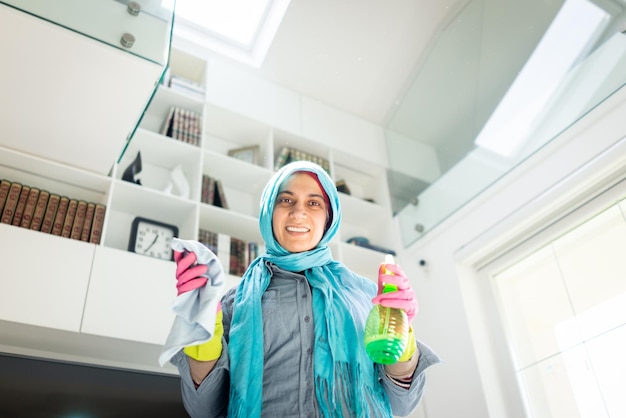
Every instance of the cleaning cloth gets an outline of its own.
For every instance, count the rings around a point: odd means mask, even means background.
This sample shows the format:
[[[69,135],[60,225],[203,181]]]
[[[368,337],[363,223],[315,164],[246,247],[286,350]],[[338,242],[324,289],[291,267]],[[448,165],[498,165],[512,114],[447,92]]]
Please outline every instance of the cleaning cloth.
[[[178,351],[187,346],[203,344],[211,339],[214,334],[217,308],[225,282],[225,274],[221,263],[215,254],[202,244],[196,241],[173,238],[171,247],[176,251],[187,251],[196,253],[198,264],[205,264],[208,268],[204,275],[208,280],[205,286],[183,293],[175,298],[172,308],[176,316],[160,357],[159,362],[161,366],[165,365]]]

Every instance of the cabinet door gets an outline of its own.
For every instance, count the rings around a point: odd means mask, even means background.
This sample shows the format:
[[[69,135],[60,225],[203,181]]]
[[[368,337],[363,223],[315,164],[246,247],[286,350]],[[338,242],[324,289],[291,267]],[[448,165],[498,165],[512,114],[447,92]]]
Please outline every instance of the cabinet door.
[[[175,281],[175,263],[156,259],[106,247],[98,247],[95,252],[93,268],[81,331],[85,333],[161,345],[164,344],[175,316],[170,308],[176,296]]]
[[[0,252],[0,319],[15,322],[69,331],[78,332],[94,253],[95,245],[4,224],[0,224],[0,241],[3,251]]]

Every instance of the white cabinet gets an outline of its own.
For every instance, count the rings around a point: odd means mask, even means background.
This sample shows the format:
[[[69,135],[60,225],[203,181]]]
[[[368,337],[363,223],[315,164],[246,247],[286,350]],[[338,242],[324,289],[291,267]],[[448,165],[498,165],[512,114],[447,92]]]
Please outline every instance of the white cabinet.
[[[95,245],[45,234],[0,223],[0,239],[3,249],[0,253],[0,264],[2,268],[0,284],[0,320],[68,331],[78,332],[88,285]]]
[[[47,21],[0,3],[0,54],[4,63],[0,84],[0,145],[106,176],[123,148],[163,71],[162,65]],[[124,8],[119,2],[107,1],[112,6]],[[65,11],[56,4],[50,10]],[[28,1],[31,5],[53,3]],[[102,21],[103,15],[97,15],[94,20]],[[167,44],[160,43],[161,50]],[[82,5],[88,3],[73,1]]]
[[[84,333],[153,344],[163,345],[169,332],[174,316],[170,308],[176,296],[175,285],[175,264],[114,249],[99,246],[95,253],[81,330]]]

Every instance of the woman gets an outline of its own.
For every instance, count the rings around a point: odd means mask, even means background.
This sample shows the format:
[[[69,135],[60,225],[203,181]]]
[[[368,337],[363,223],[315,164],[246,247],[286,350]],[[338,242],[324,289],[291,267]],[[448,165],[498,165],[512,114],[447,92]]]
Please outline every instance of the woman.
[[[225,293],[216,317],[215,330],[208,342],[185,347],[171,359],[181,373],[184,405],[192,417],[318,417],[386,417],[409,414],[421,400],[424,384],[424,369],[439,361],[428,347],[416,341],[412,334],[405,353],[398,363],[385,366],[373,363],[366,354],[363,341],[365,320],[374,303],[405,309],[410,319],[415,315],[417,303],[407,278],[398,266],[387,265],[393,276],[385,274],[382,264],[378,279],[394,280],[399,288],[397,292],[382,294],[371,281],[352,272],[341,263],[334,260],[327,245],[337,233],[341,219],[338,194],[332,180],[320,166],[306,162],[295,162],[285,166],[272,177],[262,193],[259,221],[267,252],[251,263],[238,287]],[[200,289],[207,284],[207,277],[215,279],[215,256],[209,264],[192,251],[175,251],[179,294]]]

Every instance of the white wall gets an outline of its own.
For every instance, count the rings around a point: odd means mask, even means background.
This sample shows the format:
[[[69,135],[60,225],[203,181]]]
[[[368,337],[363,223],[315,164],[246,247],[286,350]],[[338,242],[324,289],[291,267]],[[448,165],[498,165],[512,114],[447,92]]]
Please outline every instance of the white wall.
[[[626,175],[626,125],[626,89],[621,89],[565,133],[538,152],[402,253],[397,258],[409,275],[420,300],[420,311],[414,322],[416,334],[442,357],[443,363],[428,370],[424,409],[428,418],[479,417],[508,418],[525,416],[519,394],[511,377],[500,371],[507,360],[498,354],[497,320],[487,303],[484,284],[479,282],[476,267],[505,247],[522,238],[526,232],[588,195],[596,192],[601,185]],[[427,260],[426,268],[418,266],[419,259]]]

